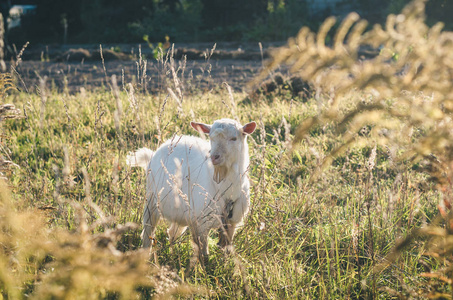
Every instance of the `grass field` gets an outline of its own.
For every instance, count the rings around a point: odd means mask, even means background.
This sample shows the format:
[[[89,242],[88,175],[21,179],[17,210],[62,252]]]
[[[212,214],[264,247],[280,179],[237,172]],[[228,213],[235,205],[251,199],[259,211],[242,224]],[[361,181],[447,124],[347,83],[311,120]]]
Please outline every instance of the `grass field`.
[[[238,118],[244,123],[252,119],[259,123],[258,131],[250,139],[252,195],[251,211],[235,240],[236,253],[228,258],[212,244],[210,262],[206,270],[197,267],[184,281],[191,286],[206,288],[210,296],[223,298],[237,295],[266,298],[313,297],[357,298],[380,294],[382,286],[397,288],[400,284],[417,285],[422,279],[417,277],[423,252],[416,243],[396,262],[378,274],[372,274],[372,267],[380,263],[398,239],[404,237],[413,228],[431,221],[437,210],[440,196],[433,192],[419,190],[426,178],[407,167],[395,166],[387,149],[377,148],[353,148],[330,167],[314,182],[309,181],[329,151],[339,140],[330,134],[330,127],[318,129],[325,134],[314,132],[309,140],[297,146],[294,152],[290,152],[288,142],[301,119],[316,112],[316,102],[312,99],[305,103],[278,94],[251,105],[236,105],[245,95],[229,94],[224,88],[214,92],[189,95],[180,104],[165,94],[155,95],[119,93],[116,98],[110,90],[70,95],[42,90],[43,95],[15,93],[11,96],[16,106],[24,109],[27,118],[5,122],[3,126],[9,137],[7,143],[11,158],[21,168],[15,168],[10,178],[15,205],[44,215],[49,227],[77,231],[82,221],[77,219],[75,203],[84,209],[83,215],[93,234],[129,222],[140,223],[144,202],[144,173],[140,170],[132,170],[125,165],[125,156],[130,151],[145,146],[153,148],[174,134],[197,134],[189,129],[189,121],[196,120],[208,123],[222,117]],[[157,254],[161,265],[167,266],[182,277],[191,254],[190,243],[187,234],[170,250],[163,225],[158,232]],[[137,229],[125,231],[115,246],[122,251],[135,250],[141,245]],[[122,114],[118,117],[118,102],[122,107]]]
[[[176,295],[185,298],[244,299],[343,299],[452,297],[451,280],[449,190],[439,190],[431,180],[433,172],[421,172],[424,161],[400,160],[401,154],[436,126],[429,122],[406,129],[407,119],[391,126],[390,133],[400,144],[384,144],[370,138],[368,144],[360,141],[373,129],[371,125],[363,126],[354,136],[355,142],[331,159],[332,163],[321,168],[333,151],[345,143],[348,132],[338,133],[339,121],[334,118],[310,127],[301,142],[293,143],[294,136],[299,136],[298,126],[306,120],[329,111],[330,95],[294,96],[284,89],[268,94],[257,94],[248,102],[246,94],[229,91],[225,84],[209,90],[185,89],[186,79],[183,71],[169,62],[162,65],[162,92],[150,94],[139,83],[120,86],[111,77],[105,87],[71,94],[53,89],[44,83],[33,93],[11,91],[4,101],[15,104],[23,118],[2,121],[2,155],[17,164],[4,173],[8,178],[1,188],[0,289],[2,297],[10,299],[34,298],[41,299],[110,299]],[[149,261],[147,252],[140,249],[140,223],[144,204],[145,176],[142,170],[131,169],[124,164],[127,153],[141,147],[154,148],[175,134],[198,134],[190,129],[190,120],[210,123],[225,116],[244,123],[254,120],[258,123],[257,131],[249,139],[250,150],[251,208],[243,226],[236,233],[234,254],[227,255],[216,247],[217,236],[213,233],[210,242],[210,256],[207,266],[188,269],[192,253],[189,235],[185,234],[171,248],[167,239],[165,222],[158,228],[155,252],[158,264]],[[338,115],[345,116],[359,106],[355,99],[363,99],[366,91],[357,89],[348,92],[342,103],[335,108]],[[386,99],[388,106],[398,107],[399,99],[390,97]],[[424,94],[413,97],[427,103]]]

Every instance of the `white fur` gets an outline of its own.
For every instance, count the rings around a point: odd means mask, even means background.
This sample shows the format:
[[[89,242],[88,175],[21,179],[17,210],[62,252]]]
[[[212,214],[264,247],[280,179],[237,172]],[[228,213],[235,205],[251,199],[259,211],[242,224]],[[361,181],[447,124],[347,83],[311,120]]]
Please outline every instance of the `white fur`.
[[[154,152],[144,147],[127,157],[127,163],[131,166],[139,166],[144,168],[147,174],[146,195],[146,204],[143,218],[144,228],[142,233],[143,247],[150,247],[151,243],[158,220],[162,216],[171,223],[168,233],[172,242],[188,227],[201,258],[208,254],[207,243],[208,234],[211,229],[220,229],[224,231],[225,246],[230,244],[234,234],[235,228],[243,219],[249,210],[249,193],[250,185],[247,173],[249,162],[248,146],[246,140],[247,133],[252,133],[256,125],[253,121],[243,127],[238,122],[228,119],[221,119],[210,125],[198,123],[191,123],[192,127],[210,134],[210,143],[200,138],[191,136],[177,136],[167,141]],[[219,177],[214,177],[216,168],[223,171]],[[211,160],[211,155],[218,157]],[[246,126],[252,124],[252,129]]]
[[[131,166],[132,167],[141,167],[146,170],[151,159],[154,153],[152,150],[146,148],[142,148],[138,150],[133,154],[127,156],[126,161],[127,165]]]

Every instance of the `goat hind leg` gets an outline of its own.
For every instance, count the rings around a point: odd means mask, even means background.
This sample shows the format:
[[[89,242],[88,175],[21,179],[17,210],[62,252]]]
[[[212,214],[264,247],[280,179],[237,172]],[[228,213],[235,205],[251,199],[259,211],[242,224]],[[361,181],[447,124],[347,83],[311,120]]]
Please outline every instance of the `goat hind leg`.
[[[160,214],[158,210],[158,206],[154,202],[152,198],[147,201],[144,211],[143,218],[143,224],[144,228],[142,232],[141,237],[143,241],[142,248],[150,248],[152,245],[155,237],[154,234],[156,226],[160,218]]]

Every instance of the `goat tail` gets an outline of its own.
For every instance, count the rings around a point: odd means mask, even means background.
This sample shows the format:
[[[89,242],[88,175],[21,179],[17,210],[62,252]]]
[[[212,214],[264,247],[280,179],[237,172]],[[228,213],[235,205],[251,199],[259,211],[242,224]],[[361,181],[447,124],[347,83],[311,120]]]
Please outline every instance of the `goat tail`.
[[[153,156],[154,152],[151,150],[147,148],[141,148],[134,152],[130,152],[128,156],[127,154],[126,160],[126,164],[132,167],[141,167],[146,171],[148,167],[149,163]]]

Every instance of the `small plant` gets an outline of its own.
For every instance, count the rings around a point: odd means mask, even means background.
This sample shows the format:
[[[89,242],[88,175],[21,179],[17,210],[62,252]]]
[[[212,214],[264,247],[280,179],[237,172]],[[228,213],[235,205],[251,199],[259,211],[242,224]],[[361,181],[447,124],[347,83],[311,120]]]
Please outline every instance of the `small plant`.
[[[164,44],[160,42],[155,46],[149,41],[149,37],[148,35],[144,35],[143,38],[144,41],[146,41],[150,49],[152,49],[153,54],[153,58],[157,60],[161,60],[165,57],[167,49],[169,48],[169,39],[168,35],[166,36],[165,37],[166,41],[165,44]]]

